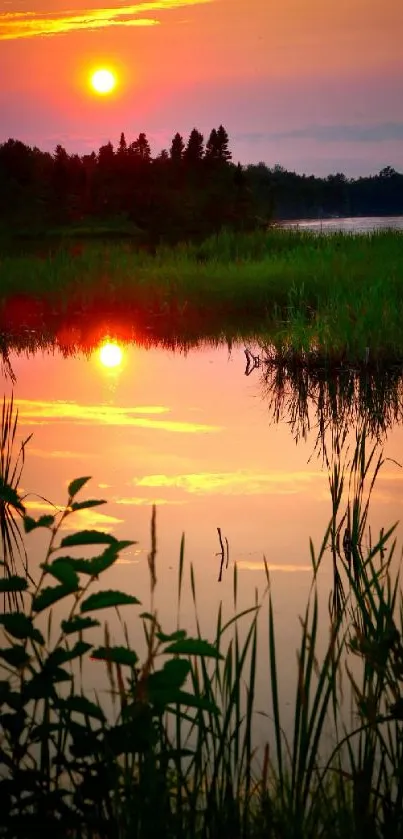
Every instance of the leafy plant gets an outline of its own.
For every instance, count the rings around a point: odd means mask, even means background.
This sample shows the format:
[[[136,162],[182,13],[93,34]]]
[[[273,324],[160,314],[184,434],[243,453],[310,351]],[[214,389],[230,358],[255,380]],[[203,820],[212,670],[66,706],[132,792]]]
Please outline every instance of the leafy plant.
[[[140,605],[136,596],[109,589],[89,593],[99,576],[117,561],[119,553],[134,542],[120,541],[106,533],[85,530],[61,538],[60,527],[76,510],[104,503],[94,499],[82,502],[74,500],[89,478],[81,478],[69,484],[67,505],[58,517],[23,518],[27,533],[41,526],[49,531],[49,544],[37,584],[16,574],[5,577],[0,584],[3,593],[23,596],[23,608],[3,613],[0,618],[6,640],[0,651],[3,678],[0,684],[1,761],[5,770],[0,781],[2,835],[30,837],[51,829],[57,835],[117,836],[132,831],[136,835],[168,835],[175,820],[170,781],[171,760],[162,719],[170,711],[189,719],[190,713],[215,715],[219,712],[211,696],[206,697],[186,687],[191,667],[188,657],[220,659],[217,647],[200,638],[189,639],[185,631],[164,635],[153,611],[142,616],[149,625],[147,659],[142,666],[126,635],[126,646],[111,645],[107,623],[104,628],[104,644],[96,646],[89,636],[89,631],[100,626],[97,616],[100,610]],[[98,698],[89,699],[82,686],[83,661],[89,658],[105,661],[111,688],[120,705],[115,723],[110,721]],[[52,628],[52,605],[65,600],[65,615],[56,633]],[[91,558],[74,557],[69,551],[86,546],[104,549]],[[48,613],[48,632],[43,634],[44,616]]]

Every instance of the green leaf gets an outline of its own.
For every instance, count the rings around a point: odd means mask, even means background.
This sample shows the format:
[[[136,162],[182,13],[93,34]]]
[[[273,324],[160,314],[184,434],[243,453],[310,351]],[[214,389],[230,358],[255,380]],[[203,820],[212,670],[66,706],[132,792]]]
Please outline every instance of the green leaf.
[[[24,646],[14,645],[14,646],[7,648],[0,649],[0,657],[4,659],[9,665],[13,667],[20,668],[28,664],[30,657],[27,653]]]
[[[91,476],[88,476],[75,479],[69,484],[68,489],[69,498],[73,498],[84,486],[91,478]]]
[[[90,658],[126,665],[133,666],[138,662],[138,655],[133,651],[125,647],[119,646],[113,647],[100,647],[93,651]]]
[[[39,630],[34,627],[31,619],[21,612],[14,612],[11,613],[0,615],[0,623],[4,626],[4,630],[14,637],[20,639],[24,639],[29,638],[42,645],[46,642]]]
[[[79,578],[71,563],[64,558],[61,557],[56,559],[50,564],[43,563],[41,566],[45,571],[53,576],[63,584],[70,587],[73,590],[77,590],[79,586]]]
[[[185,705],[216,714],[220,714],[220,710],[215,703],[202,696],[197,696],[193,694],[189,693],[185,691],[179,691],[177,700],[179,704]]]
[[[28,586],[27,579],[16,575],[10,575],[0,580],[0,593],[7,592],[17,592],[26,590]]]
[[[114,545],[107,547],[103,553],[90,559],[77,559],[76,561],[72,560],[76,571],[93,576],[97,576],[116,562],[119,556],[118,548]]]
[[[69,586],[62,584],[58,586],[44,588],[37,596],[33,598],[32,605],[33,610],[37,612],[43,611],[43,610],[52,605],[59,600],[71,594],[78,589],[73,589]]]
[[[141,602],[136,597],[128,595],[123,592],[111,590],[108,590],[96,593],[89,596],[86,600],[81,603],[80,609],[81,613],[96,609],[121,606],[124,605],[137,605]]]
[[[59,647],[52,651],[45,662],[44,667],[48,668],[58,667],[61,665],[78,657],[82,657],[85,653],[92,649],[93,645],[82,641],[77,641],[71,650],[61,647]]]
[[[71,505],[71,510],[74,511],[90,508],[108,503],[104,500],[89,499],[89,500],[82,502],[73,502]]]
[[[189,661],[185,659],[173,659],[166,662],[162,669],[151,674],[148,679],[148,685],[152,685],[157,688],[180,688],[185,681],[191,669]]]
[[[61,629],[66,635],[92,627],[100,626],[100,622],[89,617],[84,618],[79,616],[74,616],[71,620],[63,621],[61,623]]]
[[[163,653],[165,654],[169,653],[183,655],[191,655],[209,657],[217,659],[223,659],[223,656],[219,652],[215,646],[201,639],[186,638],[173,643],[164,649]]]
[[[85,545],[104,544],[113,545],[117,543],[116,538],[109,534],[94,530],[83,530],[65,537],[61,540],[60,547],[67,547]]]
[[[185,639],[188,633],[184,630],[178,630],[168,635],[162,632],[157,632],[156,636],[161,642],[177,641]]]
[[[103,722],[105,721],[105,716],[101,708],[96,704],[92,702],[85,697],[80,695],[72,695],[60,703],[67,711],[72,712],[80,713],[86,716],[95,718]]]
[[[40,517],[37,520],[25,514],[23,522],[25,532],[28,533],[34,530],[34,529],[42,527],[46,528],[50,528],[54,525],[55,519],[54,515],[44,515]]]
[[[23,513],[25,513],[25,509],[19,496],[17,490],[7,484],[0,478],[0,501],[13,507]]]
[[[54,684],[62,682],[67,682],[72,680],[72,675],[62,668],[57,666],[53,667],[48,667],[44,665],[39,673],[35,673],[30,681],[24,681],[22,691],[22,695],[24,704],[34,699],[36,700],[49,697],[54,695]]]

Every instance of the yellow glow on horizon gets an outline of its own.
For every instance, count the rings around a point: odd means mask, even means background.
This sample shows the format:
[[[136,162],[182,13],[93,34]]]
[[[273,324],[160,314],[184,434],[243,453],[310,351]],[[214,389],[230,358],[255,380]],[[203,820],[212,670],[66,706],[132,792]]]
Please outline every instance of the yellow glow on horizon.
[[[91,76],[90,82],[93,89],[97,94],[104,95],[111,93],[115,89],[117,82],[116,75],[111,70],[104,68],[100,68],[94,72]],[[106,365],[109,366],[116,366],[114,365]]]
[[[113,368],[118,366],[121,364],[123,357],[122,349],[117,343],[108,342],[103,344],[99,352],[99,357],[102,365],[109,368]]]

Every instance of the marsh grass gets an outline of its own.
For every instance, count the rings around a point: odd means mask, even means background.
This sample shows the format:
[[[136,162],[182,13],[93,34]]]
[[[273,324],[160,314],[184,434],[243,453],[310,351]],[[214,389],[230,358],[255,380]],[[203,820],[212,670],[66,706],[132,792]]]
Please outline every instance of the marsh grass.
[[[3,256],[0,265],[0,317],[3,328],[13,317],[20,325],[28,319],[37,329],[80,311],[87,316],[92,313],[126,314],[135,326],[146,326],[169,337],[201,336],[219,332],[224,328],[234,336],[242,332],[263,332],[277,350],[303,360],[306,356],[336,363],[351,361],[362,363],[401,359],[403,355],[401,332],[402,233],[390,231],[361,235],[336,234],[321,236],[308,232],[275,229],[248,234],[222,233],[199,244],[184,244],[171,248],[160,246],[151,254],[135,245],[70,244],[48,254]],[[21,296],[31,299],[31,307],[21,308]],[[14,307],[20,298],[20,311]]]
[[[1,836],[32,838],[40,831],[67,838],[164,837],[216,839],[310,839],[314,837],[398,839],[402,832],[403,768],[402,722],[403,714],[403,607],[399,579],[391,565],[396,549],[394,526],[365,543],[369,506],[374,483],[383,463],[375,448],[367,449],[365,425],[357,434],[355,449],[348,455],[343,435],[328,456],[332,509],[329,525],[317,554],[311,543],[312,583],[301,626],[297,657],[292,731],[285,731],[273,593],[266,565],[266,591],[247,609],[239,613],[237,569],[233,577],[233,614],[225,620],[220,606],[212,641],[206,641],[201,628],[194,568],[186,569],[184,536],[179,553],[176,630],[167,634],[160,625],[153,598],[158,581],[158,548],[155,510],[151,519],[150,578],[150,610],[140,612],[136,596],[109,590],[89,592],[128,544],[98,531],[83,531],[62,537],[61,524],[77,510],[103,503],[97,499],[76,500],[89,478],[79,478],[69,484],[67,504],[63,512],[35,520],[24,514],[25,533],[40,527],[48,530],[48,546],[38,581],[14,574],[2,579],[2,591],[23,594],[22,604],[0,616],[6,639],[0,651],[2,674],[0,684]],[[107,716],[99,696],[90,701],[82,664],[87,657],[104,662],[115,709],[114,717]],[[318,586],[322,565],[337,554],[343,595],[324,620]],[[255,741],[256,673],[265,672],[271,699],[264,715],[267,739]],[[117,609],[121,621],[123,644],[115,645],[105,621],[102,629],[103,645],[95,645],[92,633],[99,630],[99,609]],[[130,645],[123,605],[143,624],[146,650],[142,663]],[[196,627],[194,638],[179,628],[185,584],[191,587]],[[337,537],[348,522],[352,562],[343,554]],[[51,616],[54,603],[64,603],[64,618],[58,627]],[[261,658],[260,632],[268,633],[267,657]],[[73,554],[101,547],[104,552],[86,559]],[[346,694],[352,702],[352,719],[346,714]],[[333,745],[329,752],[329,729]]]
[[[28,558],[23,538],[19,524],[22,520],[24,512],[23,502],[19,493],[21,479],[25,458],[25,448],[30,439],[31,435],[17,446],[16,437],[18,418],[18,412],[14,407],[13,397],[7,401],[4,396],[1,415],[0,442],[0,541],[4,572],[5,576],[11,576],[22,570],[28,577]],[[5,602],[16,605],[18,597],[17,592],[5,593]]]

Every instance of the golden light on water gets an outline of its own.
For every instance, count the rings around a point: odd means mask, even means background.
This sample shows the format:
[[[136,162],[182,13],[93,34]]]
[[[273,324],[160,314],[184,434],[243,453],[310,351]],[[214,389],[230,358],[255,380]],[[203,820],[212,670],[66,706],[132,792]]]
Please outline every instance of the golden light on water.
[[[100,68],[91,74],[90,82],[93,89],[97,94],[103,95],[111,93],[114,89],[116,87],[117,81],[115,74],[110,70],[105,68]]]
[[[112,368],[117,367],[122,363],[123,357],[123,353],[121,347],[116,343],[108,341],[102,345],[99,351],[99,358],[102,365],[108,368]]]

